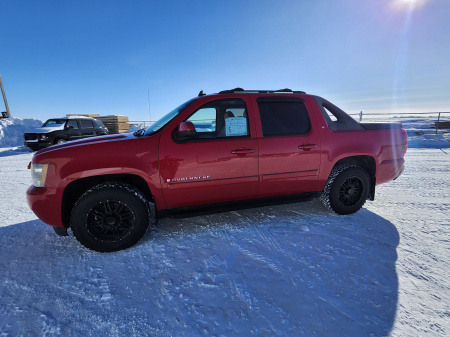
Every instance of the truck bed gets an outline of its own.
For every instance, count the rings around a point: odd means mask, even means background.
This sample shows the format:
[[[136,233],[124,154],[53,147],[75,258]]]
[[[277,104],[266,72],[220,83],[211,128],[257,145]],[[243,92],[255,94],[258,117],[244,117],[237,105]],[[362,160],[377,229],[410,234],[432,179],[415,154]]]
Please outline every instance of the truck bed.
[[[383,123],[377,122],[367,122],[359,124],[366,130],[376,130],[395,129],[400,129],[402,128],[402,124],[400,123],[395,123],[381,122]]]

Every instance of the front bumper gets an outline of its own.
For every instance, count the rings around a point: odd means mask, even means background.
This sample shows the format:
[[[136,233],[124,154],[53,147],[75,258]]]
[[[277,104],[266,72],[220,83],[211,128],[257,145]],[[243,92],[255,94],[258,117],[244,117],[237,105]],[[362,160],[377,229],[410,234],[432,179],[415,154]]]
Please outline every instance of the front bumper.
[[[39,150],[48,147],[52,145],[52,142],[50,141],[36,141],[28,140],[30,141],[25,141],[24,140],[23,145],[33,150]]]
[[[39,219],[48,224],[52,226],[59,227],[64,227],[62,220],[61,207],[61,203],[62,197],[58,191],[58,189],[40,188],[30,186],[27,191],[27,200],[28,204],[31,209]]]

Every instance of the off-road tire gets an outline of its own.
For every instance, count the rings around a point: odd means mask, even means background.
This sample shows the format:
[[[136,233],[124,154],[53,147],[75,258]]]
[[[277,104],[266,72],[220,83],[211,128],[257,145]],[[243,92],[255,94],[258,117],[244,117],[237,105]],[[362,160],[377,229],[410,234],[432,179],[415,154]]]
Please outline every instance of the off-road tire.
[[[338,214],[343,215],[351,214],[357,212],[363,206],[369,195],[370,185],[370,179],[368,173],[361,167],[353,165],[337,165],[332,171],[325,186],[320,198],[324,205],[330,210]]]
[[[109,252],[116,251],[128,248],[134,245],[142,238],[154,216],[148,202],[143,194],[131,185],[117,182],[117,183],[110,182],[95,186],[84,193],[79,199],[74,206],[71,213],[70,224],[74,235],[79,242],[86,247],[101,252]]]

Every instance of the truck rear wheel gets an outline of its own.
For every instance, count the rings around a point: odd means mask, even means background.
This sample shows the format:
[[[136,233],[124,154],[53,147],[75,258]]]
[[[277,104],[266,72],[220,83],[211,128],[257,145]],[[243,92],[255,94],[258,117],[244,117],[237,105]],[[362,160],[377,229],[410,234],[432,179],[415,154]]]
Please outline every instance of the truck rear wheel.
[[[368,174],[364,169],[358,166],[350,165],[337,165],[332,171],[326,184],[321,196],[321,200],[326,207],[338,214],[343,215],[355,213],[363,206],[369,195],[370,181]]]
[[[130,185],[119,183],[105,183],[94,187],[83,194],[72,209],[70,223],[74,234],[78,241],[86,247],[101,252],[110,252],[128,248],[135,244],[143,237],[149,225],[152,216],[150,207],[148,202],[142,193]]]

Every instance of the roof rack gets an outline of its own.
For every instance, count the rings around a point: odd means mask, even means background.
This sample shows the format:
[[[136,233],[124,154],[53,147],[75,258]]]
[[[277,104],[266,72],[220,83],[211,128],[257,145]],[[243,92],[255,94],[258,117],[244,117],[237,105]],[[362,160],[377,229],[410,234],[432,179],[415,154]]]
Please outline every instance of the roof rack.
[[[286,93],[301,94],[305,94],[305,92],[303,91],[294,91],[288,88],[276,90],[245,90],[242,88],[233,88],[235,89],[219,91],[219,94],[238,93],[236,92],[243,93]]]

